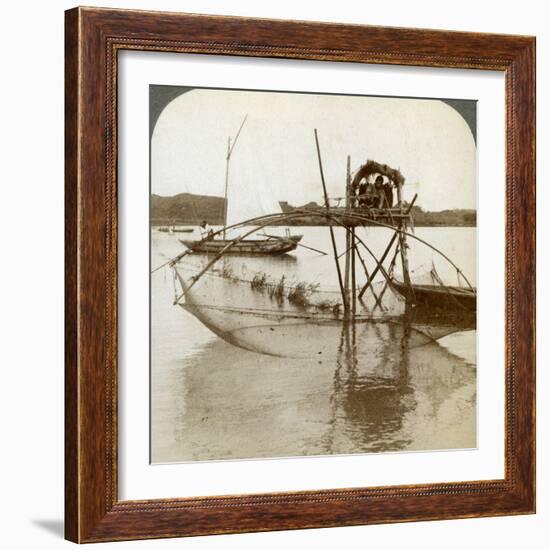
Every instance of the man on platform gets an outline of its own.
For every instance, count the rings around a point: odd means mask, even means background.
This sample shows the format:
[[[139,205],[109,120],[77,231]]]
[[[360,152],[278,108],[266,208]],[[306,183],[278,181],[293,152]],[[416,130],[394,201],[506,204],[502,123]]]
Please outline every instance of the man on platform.
[[[374,206],[380,209],[385,207],[386,201],[386,197],[384,185],[384,179],[382,175],[378,175],[375,180],[375,185],[374,183],[375,191],[375,197]]]
[[[208,224],[206,220],[203,220],[199,226],[200,230],[201,238],[204,240],[209,240],[213,238],[213,231],[211,227]]]
[[[392,182],[388,180],[384,185],[385,201],[387,209],[388,208],[392,208],[393,206],[393,187]]]

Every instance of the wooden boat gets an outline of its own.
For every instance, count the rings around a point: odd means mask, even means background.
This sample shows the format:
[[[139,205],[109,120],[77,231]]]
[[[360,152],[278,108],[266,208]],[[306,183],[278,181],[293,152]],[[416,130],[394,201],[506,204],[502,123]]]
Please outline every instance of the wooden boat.
[[[477,306],[477,294],[475,290],[456,286],[413,284],[414,300],[417,305],[438,309],[461,309],[469,311],[475,311]],[[401,295],[406,298],[409,296],[409,287],[403,282],[392,278],[392,287]]]
[[[303,236],[301,235],[294,235],[286,237],[272,237],[265,239],[244,239],[236,242],[226,239],[204,239],[199,241],[193,240],[185,240],[179,239],[181,243],[194,252],[209,253],[220,253],[225,247],[234,242],[234,244],[223,253],[226,254],[253,255],[278,255],[287,253],[296,249]]]
[[[210,236],[201,240],[179,240],[191,252],[214,254],[221,253],[235,255],[268,255],[273,256],[285,254],[296,249],[303,236],[304,235],[268,236],[264,239],[248,239],[241,237],[236,237],[232,239],[226,239],[226,229],[228,225],[228,210],[229,166],[231,157],[247,117],[245,116],[233,141],[229,136],[226,158],[226,165],[223,222],[223,228]]]

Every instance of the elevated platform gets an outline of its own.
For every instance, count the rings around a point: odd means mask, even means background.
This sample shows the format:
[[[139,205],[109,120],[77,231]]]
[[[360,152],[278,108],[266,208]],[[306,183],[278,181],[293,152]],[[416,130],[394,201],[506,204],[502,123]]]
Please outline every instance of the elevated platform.
[[[398,227],[405,222],[410,222],[412,218],[411,214],[400,207],[380,209],[376,208],[352,207],[330,207],[329,213],[337,215],[340,221],[347,226],[352,227],[369,225],[369,220],[393,226]],[[303,221],[306,223],[308,215],[314,216],[316,222],[311,225],[317,225],[320,218],[326,211],[326,207],[320,207],[295,210],[292,214],[303,214],[304,218]],[[362,216],[360,219],[353,215]],[[345,214],[349,213],[349,217]],[[376,226],[376,223],[371,224]]]

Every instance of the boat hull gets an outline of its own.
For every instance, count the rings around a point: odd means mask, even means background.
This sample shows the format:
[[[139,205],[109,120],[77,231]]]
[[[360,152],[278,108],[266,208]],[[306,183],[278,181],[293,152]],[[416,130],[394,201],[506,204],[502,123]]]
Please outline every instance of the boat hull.
[[[469,311],[476,311],[477,305],[477,293],[473,290],[460,287],[435,285],[417,285],[413,284],[414,300],[417,305],[437,309],[461,309]],[[406,298],[409,294],[409,288],[403,282],[392,280],[392,287],[400,294]]]
[[[302,235],[265,239],[244,239],[235,243],[224,252],[224,254],[253,255],[281,255],[295,250],[302,238]],[[235,240],[216,239],[196,241],[179,239],[181,243],[194,252],[209,253],[219,253],[226,247],[231,244]]]

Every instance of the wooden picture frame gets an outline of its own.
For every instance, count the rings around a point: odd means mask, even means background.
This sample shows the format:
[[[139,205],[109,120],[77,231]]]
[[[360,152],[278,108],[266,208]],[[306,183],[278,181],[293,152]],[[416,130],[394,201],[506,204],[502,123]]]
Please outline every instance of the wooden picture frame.
[[[533,37],[366,26],[86,8],[66,11],[66,171],[66,391],[65,395],[66,479],[65,508],[66,538],[75,542],[89,542],[290,529],[535,513],[535,41]],[[500,71],[506,75],[506,347],[505,478],[470,482],[312,491],[241,496],[203,497],[164,500],[120,501],[117,495],[117,159],[117,53],[126,49],[189,53],[268,57]]]

